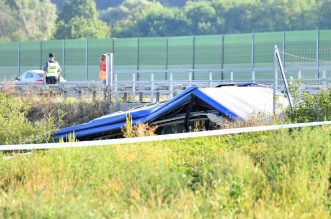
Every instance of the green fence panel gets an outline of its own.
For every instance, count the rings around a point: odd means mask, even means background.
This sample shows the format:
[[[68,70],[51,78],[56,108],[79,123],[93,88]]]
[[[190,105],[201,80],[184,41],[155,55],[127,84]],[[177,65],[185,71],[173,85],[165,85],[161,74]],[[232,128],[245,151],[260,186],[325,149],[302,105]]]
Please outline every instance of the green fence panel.
[[[82,80],[83,81],[88,79],[87,75],[86,64],[86,40],[84,39],[81,39],[77,40],[65,40],[65,75],[67,80],[71,80],[73,81],[78,80]]]
[[[18,42],[8,42],[4,43],[0,43],[0,80],[10,80],[19,75],[18,54]]]
[[[207,36],[195,36],[195,52],[194,65],[196,69],[201,69],[200,71],[196,71],[194,79],[197,80],[209,80],[209,71],[213,72],[213,79],[221,79],[221,75],[219,70],[221,69],[222,55],[222,36],[218,35],[211,35]]]
[[[320,71],[331,69],[331,30],[306,31],[277,32],[246,34],[231,34],[222,36],[218,35],[139,38],[90,39],[37,41],[13,42],[0,42],[0,79],[11,78],[27,70],[43,68],[50,52],[54,53],[62,68],[64,77],[70,81],[98,80],[100,55],[106,53],[114,52],[114,68],[119,80],[132,81],[132,74],[139,71],[136,80],[149,81],[153,72],[156,80],[168,80],[170,71],[174,76],[174,80],[188,80],[191,71],[194,80],[208,80],[211,71],[214,80],[224,79],[229,80],[233,71],[234,81],[252,81],[252,70],[255,70],[255,80],[273,80],[273,61],[274,45],[278,45],[281,53],[287,75],[296,77],[299,69],[305,79],[317,79],[322,76]],[[323,68],[319,71],[315,68],[319,66]],[[319,38],[319,47],[317,47],[317,38]],[[282,49],[285,45],[285,54]]]
[[[298,74],[298,70],[292,70],[292,68],[302,68],[301,73],[302,76],[305,80],[310,79],[315,80],[318,76],[318,72],[314,69],[306,69],[309,68],[313,68],[317,67],[316,62],[316,44],[317,36],[316,31],[292,31],[290,32],[286,32],[285,37],[285,51],[286,53],[283,61],[285,64],[285,68],[287,76],[291,77],[296,78]]]
[[[20,73],[30,70],[40,69],[40,59],[41,61],[40,51],[41,47],[40,46],[40,41],[26,41],[20,43]]]
[[[193,37],[191,36],[180,36],[178,37],[169,37],[168,40],[168,67],[169,71],[174,71],[174,80],[188,80],[188,77],[189,73],[187,69],[192,69],[193,65]],[[185,69],[186,70],[181,70],[181,69]]]
[[[113,39],[89,39],[88,42],[88,80],[95,80],[93,81],[99,80],[99,65],[100,59],[102,54],[108,53],[112,53],[113,49]]]
[[[320,30],[319,35],[319,64],[322,68],[323,67],[331,66],[331,30]]]
[[[224,42],[224,68],[227,69],[250,68],[251,68],[251,52],[252,34],[231,34],[229,35],[225,35]],[[236,81],[245,81],[249,79],[251,75],[250,71],[235,71]],[[225,75],[226,75],[225,79],[229,79],[229,73],[227,70]]]
[[[142,72],[139,79],[142,80],[149,81],[151,78],[150,73],[152,72],[147,72],[147,70],[158,70],[154,72],[154,80],[163,80],[166,78],[167,58],[167,37],[149,37],[147,38],[139,38],[139,68]]]
[[[254,36],[254,68],[270,68],[272,69],[274,65],[274,48],[276,44],[280,50],[281,48],[282,50],[283,42],[283,32],[268,32],[264,33],[255,33]],[[260,71],[256,71],[255,73],[257,81],[258,80],[272,80],[273,78],[273,72],[271,71],[266,70],[262,70]]]

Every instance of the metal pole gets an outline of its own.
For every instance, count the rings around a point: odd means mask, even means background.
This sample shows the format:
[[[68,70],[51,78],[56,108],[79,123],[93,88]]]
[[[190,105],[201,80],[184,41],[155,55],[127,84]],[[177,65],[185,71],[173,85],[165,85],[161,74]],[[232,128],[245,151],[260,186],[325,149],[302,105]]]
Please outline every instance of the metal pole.
[[[117,38],[113,38],[112,41],[112,53],[115,54],[115,39]]]
[[[222,40],[221,49],[221,79],[223,82],[224,78],[224,43],[225,39],[223,38],[225,38],[223,34],[222,36]]]
[[[63,75],[64,79],[66,75],[65,74],[65,39],[63,40],[62,55],[62,63],[63,69],[62,67],[63,73]]]
[[[150,100],[151,98],[151,103],[154,103],[154,73],[151,73],[151,93]]]
[[[170,81],[169,88],[169,93],[170,91],[169,96],[171,99],[173,96],[173,74],[174,73],[170,72],[169,77],[169,83]]]
[[[196,48],[195,47],[196,41],[196,37],[194,34],[193,39],[193,49],[192,54],[193,52],[192,57],[192,80],[196,79],[195,78],[195,71],[194,73],[195,67],[195,52]]]
[[[113,84],[113,76],[114,72],[113,71],[114,61],[114,57],[113,53],[110,53],[110,61],[109,65],[110,63],[110,67],[109,72],[110,70],[110,77],[109,75],[110,79],[110,85],[112,88]]]
[[[132,73],[132,103],[135,103],[135,99],[136,91],[135,86],[136,88],[136,77],[135,73]]]
[[[107,53],[106,56],[106,85],[112,87],[113,83],[113,54],[111,53]]]
[[[140,38],[137,38],[137,81],[139,81],[139,75],[140,65],[139,67],[140,63]]]
[[[117,75],[115,72],[114,77],[114,85],[115,99],[115,104],[118,104],[118,84]]]
[[[86,79],[88,82],[88,39],[86,39],[86,52],[85,50],[86,54]]]
[[[18,42],[18,49],[17,47],[18,51],[18,76],[20,76],[20,72],[21,71],[20,67],[21,69],[20,64],[20,42]]]
[[[212,86],[213,74],[211,70],[209,73],[209,86],[211,89]]]
[[[165,76],[165,80],[169,79],[168,78],[168,68],[169,56],[168,58],[169,52],[169,39],[167,36],[166,41],[166,55],[165,59],[166,57],[165,63],[165,67],[166,71]]]
[[[251,68],[253,72],[254,70],[254,60],[255,62],[254,57],[254,51],[255,53],[254,48],[254,43],[255,39],[254,32],[252,32],[251,39]]]
[[[283,31],[283,35],[282,46],[282,53],[283,51],[282,55],[283,63],[284,70],[286,73],[286,59],[285,61],[286,57],[285,55],[286,45],[286,33],[287,32]]]
[[[281,60],[279,52],[277,46],[275,48],[276,60],[277,58],[276,62],[278,62],[281,72],[283,81],[285,86],[285,88],[288,98],[292,111],[293,109],[293,101],[291,95],[289,91],[289,89],[286,77],[283,66],[281,62]]]
[[[317,75],[318,81],[320,81],[320,71],[319,67],[320,69],[319,56],[319,31],[320,30],[316,29],[316,59]]]
[[[278,73],[277,69],[278,71],[277,64],[277,59],[276,55],[277,45],[275,45],[274,48],[274,76],[273,93],[273,113],[275,117],[276,113],[276,92],[278,85]]]

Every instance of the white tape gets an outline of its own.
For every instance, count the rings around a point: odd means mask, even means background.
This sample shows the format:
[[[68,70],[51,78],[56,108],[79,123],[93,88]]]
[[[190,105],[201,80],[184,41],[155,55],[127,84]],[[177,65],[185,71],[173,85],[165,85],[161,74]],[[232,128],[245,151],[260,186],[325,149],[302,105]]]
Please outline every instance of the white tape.
[[[156,141],[170,140],[201,137],[216,136],[220,136],[224,135],[245,133],[252,132],[266,131],[284,129],[292,128],[309,127],[327,125],[331,125],[331,121],[327,121],[323,122],[302,123],[294,124],[275,125],[267,126],[249,127],[241,128],[227,129],[206,131],[175,134],[152,136],[145,137],[127,138],[116,139],[102,140],[88,141],[76,142],[56,143],[34,144],[8,145],[0,145],[0,151],[7,151],[28,150],[45,149],[68,148],[80,147],[103,146],[114,145],[134,143],[138,143]]]

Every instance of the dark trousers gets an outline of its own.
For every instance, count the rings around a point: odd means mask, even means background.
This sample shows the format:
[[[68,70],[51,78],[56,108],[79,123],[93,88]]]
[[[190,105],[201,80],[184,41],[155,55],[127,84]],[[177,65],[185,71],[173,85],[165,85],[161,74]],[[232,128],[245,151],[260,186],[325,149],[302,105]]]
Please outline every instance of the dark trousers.
[[[46,84],[56,84],[58,82],[57,77],[53,76],[48,76],[50,77],[46,77]]]

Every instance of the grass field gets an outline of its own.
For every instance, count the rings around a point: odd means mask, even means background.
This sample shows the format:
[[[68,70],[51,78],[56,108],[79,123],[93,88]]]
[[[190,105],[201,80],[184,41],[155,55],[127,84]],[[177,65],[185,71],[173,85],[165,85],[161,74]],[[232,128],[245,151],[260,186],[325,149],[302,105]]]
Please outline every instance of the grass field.
[[[42,151],[34,152],[30,155],[18,155],[12,159],[0,159],[0,218],[175,218],[331,218],[331,189],[330,185],[331,169],[331,126],[311,129],[311,128],[245,134],[241,135],[146,143],[140,144],[119,145],[112,147],[86,148]]]

